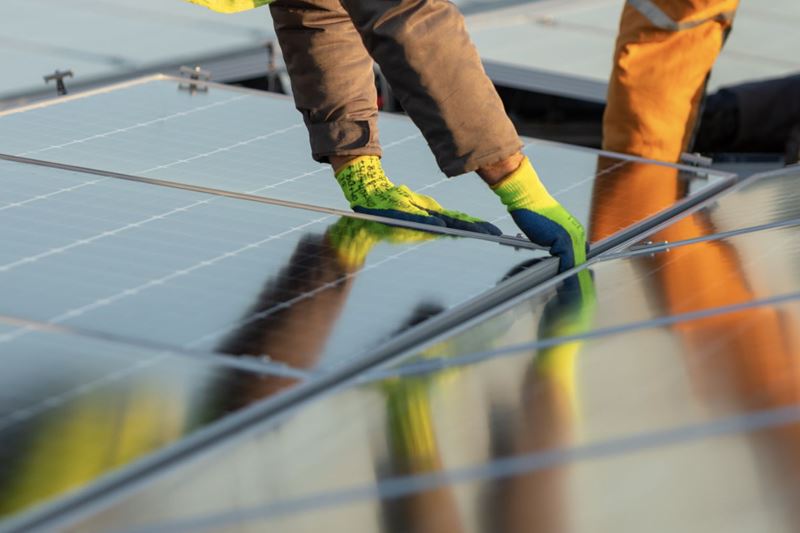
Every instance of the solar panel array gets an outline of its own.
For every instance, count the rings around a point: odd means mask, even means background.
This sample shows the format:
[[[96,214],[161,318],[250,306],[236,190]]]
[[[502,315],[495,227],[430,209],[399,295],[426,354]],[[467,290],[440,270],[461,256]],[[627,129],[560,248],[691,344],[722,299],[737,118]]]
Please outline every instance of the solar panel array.
[[[742,234],[677,245],[672,249],[610,257],[564,280],[534,288],[522,301],[474,323],[472,327],[427,346],[323,399],[309,404],[279,425],[269,423],[196,461],[181,465],[88,519],[75,522],[74,531],[221,531],[237,528],[256,531],[298,531],[347,527],[348,531],[393,531],[399,522],[409,531],[449,528],[485,520],[493,527],[545,530],[568,523],[575,531],[691,528],[700,521],[711,531],[792,530],[796,434],[800,424],[797,402],[797,325],[800,320],[799,221],[778,228],[746,227],[750,219],[737,208],[760,193],[778,190],[800,179],[795,172],[753,183],[674,223],[677,227],[695,218],[725,219],[738,214]],[[753,206],[774,215],[780,212],[765,196]],[[763,501],[764,482],[777,496]],[[740,512],[728,511],[735,501]]]
[[[727,248],[761,249],[753,264],[788,261],[796,202],[772,203],[792,189],[792,176],[746,184],[718,200],[717,193],[732,185],[732,176],[527,139],[526,148],[552,192],[588,226],[605,261],[559,287],[553,281],[531,288],[550,274],[543,254],[514,240],[423,232],[349,215],[328,169],[310,161],[300,117],[287,99],[214,86],[207,92],[182,91],[179,80],[157,77],[0,115],[0,236],[7,245],[0,252],[0,356],[10,363],[0,385],[0,455],[4,456],[0,485],[21,496],[3,503],[0,530],[66,523],[69,513],[156,475],[190,476],[192,490],[162,493],[175,477],[141,483],[128,499],[73,527],[82,530],[129,526],[176,527],[175,519],[221,519],[221,527],[242,521],[242,510],[256,505],[255,520],[290,515],[325,491],[381,494],[396,478],[436,471],[445,464],[494,470],[489,458],[462,444],[467,435],[486,450],[494,437],[486,397],[500,385],[498,408],[523,416],[532,406],[515,404],[518,387],[546,352],[561,353],[573,337],[587,337],[603,353],[603,338],[615,338],[620,350],[640,342],[651,329],[705,312],[721,315],[743,305],[785,297],[785,284],[759,285],[757,295],[719,302],[716,286],[734,284],[744,272]],[[490,192],[473,176],[447,180],[438,173],[425,144],[408,120],[387,116],[381,119],[386,167],[393,179],[434,196],[443,203],[495,221],[508,233],[517,231]],[[690,271],[715,252],[719,262],[708,287],[700,275],[677,305],[671,298],[669,273]],[[425,456],[429,435],[415,435],[417,424],[432,431],[440,422],[458,460],[438,452]],[[230,447],[207,456],[228,477],[171,465],[217,445]],[[602,438],[624,438],[635,425],[610,416],[596,422],[610,432]],[[307,406],[288,419],[278,438],[271,421],[283,408],[302,403]],[[657,334],[665,355],[676,349],[679,332]],[[225,479],[227,497],[208,502],[214,479]],[[736,226],[751,230],[712,245],[719,225],[731,234]],[[323,402],[312,398],[347,379],[356,380]],[[666,231],[677,248],[641,243],[642,234],[654,242]],[[755,231],[775,222],[766,250],[753,244],[767,242]],[[369,499],[354,502],[374,518],[376,504]],[[439,409],[454,409],[463,415],[430,418]],[[253,428],[260,436],[235,440],[243,428]],[[294,453],[269,451],[275,446],[295,446]],[[304,447],[319,446],[306,461],[301,456]],[[492,307],[514,291],[523,291],[501,306]],[[694,205],[703,209],[675,222]],[[375,524],[356,521],[354,527],[368,530]],[[339,453],[342,460],[333,465],[324,459]],[[548,389],[535,378],[532,392]],[[238,483],[261,487],[251,494]],[[432,393],[442,405],[427,407]]]
[[[179,90],[176,80],[165,78],[130,84],[114,90],[60,104],[6,115],[0,123],[0,139],[7,154],[206,187],[330,208],[349,209],[328,168],[316,163],[309,158],[307,134],[298,114],[286,97],[214,87],[210,92],[192,93]],[[448,180],[439,172],[422,136],[409,120],[386,114],[380,124],[385,163],[390,178],[417,191],[437,197],[438,202],[495,222],[507,233],[519,232],[502,206],[475,175]],[[529,140],[525,149],[553,194],[582,220],[588,220],[596,174],[610,178],[640,164],[659,174],[665,167],[614,156],[601,160],[597,151],[544,142]],[[719,182],[719,175],[685,170],[680,177],[698,189]],[[603,190],[593,194],[602,198]]]

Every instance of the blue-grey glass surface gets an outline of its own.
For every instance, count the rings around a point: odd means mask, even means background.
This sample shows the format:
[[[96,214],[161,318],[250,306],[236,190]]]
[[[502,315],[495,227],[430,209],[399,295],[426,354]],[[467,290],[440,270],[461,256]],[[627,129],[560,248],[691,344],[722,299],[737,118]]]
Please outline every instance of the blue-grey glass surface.
[[[160,65],[184,62],[193,66],[198,60],[238,49],[260,46],[273,35],[272,24],[267,9],[225,16],[181,1],[141,0],[134,6],[123,0],[74,0],[68,3],[52,0],[6,0],[0,4],[0,18],[4,23],[4,30],[0,40],[0,64],[5,69],[0,81],[0,99],[7,96],[43,91],[46,87],[41,77],[58,69],[71,69],[76,77],[67,80],[67,86],[99,79],[127,75]],[[55,96],[55,87],[51,81],[50,87]]]
[[[265,357],[300,368],[330,366],[351,360],[431,316],[465,302],[500,283],[509,271],[543,252],[524,251],[486,241],[445,237],[338,216],[23,164],[0,162],[0,188],[12,192],[0,208],[0,314],[184,348]]]
[[[79,490],[100,477],[170,444],[236,410],[293,385],[297,381],[263,372],[249,373],[219,362],[113,342],[10,325],[0,322],[0,495],[0,529],[4,519],[51,499]]]
[[[676,246],[649,254],[641,254],[600,262],[560,283],[549,283],[532,290],[530,296],[495,312],[485,319],[431,348],[431,355],[402,361],[403,373],[413,373],[436,367],[450,367],[498,356],[516,346],[545,347],[561,338],[593,336],[640,327],[642,323],[677,324],[699,317],[726,311],[733,312],[750,305],[800,293],[800,224],[788,227],[747,233],[729,238]]]
[[[286,532],[345,528],[349,531],[597,531],[597,524],[616,524],[615,531],[672,531],[794,531],[798,524],[796,511],[800,392],[800,250],[797,226],[680,247],[664,257],[610,260],[595,267],[597,302],[585,292],[553,294],[539,315],[523,310],[501,321],[496,317],[406,357],[404,361],[305,406],[294,415],[237,440],[204,459],[163,476],[87,520],[74,525],[76,531],[123,531],[135,525],[138,531],[246,530]],[[477,359],[459,359],[469,335],[476,346],[515,345],[519,348]],[[637,312],[639,321],[618,329],[592,329],[620,314]],[[674,321],[649,320],[648,306],[659,306],[666,313],[697,312]],[[627,274],[606,285],[608,271]],[[551,342],[523,346],[519,342],[537,338]]]
[[[757,176],[705,202],[703,208],[699,211],[675,221],[648,236],[639,246],[645,243],[657,245],[711,237],[719,233],[746,231],[750,229],[800,220],[800,169],[791,167],[783,170]],[[625,199],[620,199],[618,211],[629,211],[632,206],[624,206]]]
[[[215,87],[206,92],[181,91],[174,80],[157,80],[0,117],[0,152],[63,163],[245,193],[345,210],[350,209],[328,166],[315,163],[310,156],[307,131],[290,98]],[[668,179],[679,182],[681,194],[649,211],[639,210],[636,217],[616,218],[615,225],[603,228],[607,237],[668,208],[723,178],[717,174],[700,171],[680,171],[660,165],[640,163],[614,157],[601,157],[593,150],[526,139],[526,150],[551,193],[586,225],[591,225],[591,205],[603,203],[616,184],[632,173],[653,184]],[[384,165],[390,179],[436,198],[444,207],[460,210],[496,223],[508,234],[520,233],[500,202],[475,174],[447,179],[439,170],[423,137],[408,118],[385,114],[380,119],[381,138],[384,149]]]

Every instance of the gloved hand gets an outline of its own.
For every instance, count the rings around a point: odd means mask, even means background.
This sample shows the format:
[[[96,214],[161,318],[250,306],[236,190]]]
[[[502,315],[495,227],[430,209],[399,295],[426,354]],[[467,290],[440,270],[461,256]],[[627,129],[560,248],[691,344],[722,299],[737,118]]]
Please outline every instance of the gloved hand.
[[[575,218],[551,196],[539,179],[527,156],[518,169],[492,188],[507,208],[517,225],[533,243],[548,247],[552,255],[559,257],[559,273],[585,262],[588,249],[584,229],[579,221]]]
[[[501,230],[490,223],[457,211],[447,210],[431,197],[416,193],[405,186],[394,185],[384,174],[379,158],[375,156],[363,156],[355,159],[336,172],[335,176],[352,208],[356,212],[433,225],[442,226],[485,234],[502,235]]]
[[[343,217],[327,229],[326,234],[326,239],[330,246],[335,252],[340,264],[347,270],[351,272],[360,269],[372,248],[380,242],[387,242],[395,244],[415,244],[442,237],[442,235],[399,227],[366,220],[348,217]]]

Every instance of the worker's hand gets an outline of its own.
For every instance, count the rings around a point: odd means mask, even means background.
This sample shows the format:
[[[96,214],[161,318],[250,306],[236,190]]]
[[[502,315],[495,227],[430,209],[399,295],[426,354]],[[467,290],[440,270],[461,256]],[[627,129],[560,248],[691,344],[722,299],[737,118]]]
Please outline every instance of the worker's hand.
[[[516,224],[532,242],[549,248],[551,254],[559,258],[559,273],[585,262],[587,250],[585,232],[582,224],[552,197],[541,182],[527,157],[526,157],[518,169],[492,188],[506,206]]]
[[[490,223],[463,213],[446,209],[431,197],[414,192],[407,187],[394,185],[384,174],[378,156],[363,156],[355,159],[336,172],[336,178],[352,208],[356,212],[380,216],[438,226],[442,226],[485,234],[502,235],[501,230]]]
[[[416,244],[442,237],[443,235],[399,227],[366,220],[348,217],[344,217],[328,228],[326,234],[327,241],[336,254],[341,265],[350,272],[360,269],[372,248],[379,242],[386,242],[396,244]]]

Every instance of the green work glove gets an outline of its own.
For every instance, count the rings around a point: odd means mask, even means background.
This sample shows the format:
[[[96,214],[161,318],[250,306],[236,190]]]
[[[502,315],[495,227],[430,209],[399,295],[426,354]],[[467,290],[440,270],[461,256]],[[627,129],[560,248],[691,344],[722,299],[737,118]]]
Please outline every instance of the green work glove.
[[[518,226],[532,242],[549,248],[551,254],[559,258],[559,273],[586,262],[587,245],[584,228],[572,215],[551,196],[539,179],[527,156],[520,167],[492,188],[507,208],[515,222]]]
[[[457,211],[447,210],[431,197],[416,193],[405,186],[394,185],[385,175],[379,158],[375,156],[363,156],[355,159],[336,172],[335,176],[352,208],[355,212],[438,226],[442,226],[485,234],[502,235],[500,229],[490,223]]]

